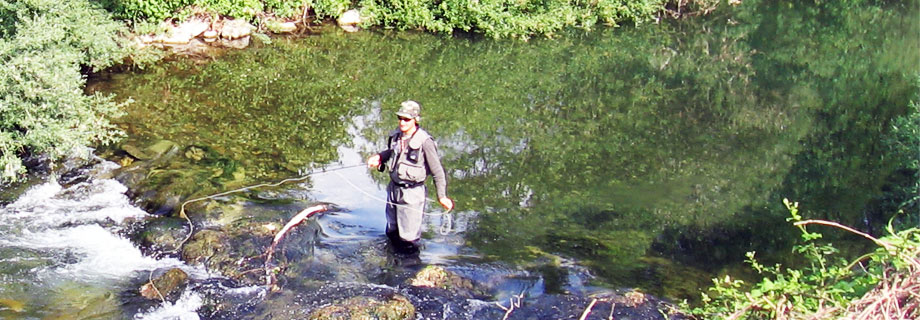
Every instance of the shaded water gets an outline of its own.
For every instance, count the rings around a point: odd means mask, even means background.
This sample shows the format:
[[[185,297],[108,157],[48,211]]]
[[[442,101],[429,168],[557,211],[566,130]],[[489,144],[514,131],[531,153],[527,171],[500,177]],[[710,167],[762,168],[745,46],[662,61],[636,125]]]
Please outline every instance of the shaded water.
[[[448,231],[443,215],[432,205],[421,263],[443,265],[485,286],[496,301],[523,292],[529,297],[561,293],[590,293],[605,288],[633,288],[671,299],[693,299],[714,275],[737,272],[746,251],[780,262],[798,236],[785,220],[781,198],[802,202],[807,217],[833,219],[871,231],[886,221],[898,196],[887,186],[898,179],[897,160],[886,156],[891,119],[908,112],[908,102],[917,93],[918,11],[916,2],[887,10],[844,10],[836,4],[762,3],[747,0],[743,6],[696,20],[631,29],[622,28],[528,42],[461,39],[411,33],[367,32],[346,35],[334,29],[301,39],[283,39],[201,63],[171,62],[142,72],[111,75],[93,89],[135,100],[119,123],[128,133],[127,145],[144,146],[165,138],[178,144],[179,156],[146,175],[141,188],[187,199],[254,184],[299,176],[316,169],[356,165],[382,145],[385,133],[397,124],[393,113],[401,100],[412,99],[423,103],[423,126],[436,137],[450,178],[449,193],[458,204]],[[218,200],[244,207],[228,220],[286,219],[311,202],[330,202],[340,208],[315,220],[320,233],[313,247],[300,253],[314,258],[291,272],[320,281],[395,286],[406,277],[384,256],[382,202],[387,176],[358,167],[314,174],[307,181]],[[113,278],[175,262],[160,260],[131,265]],[[142,205],[149,212],[175,210],[165,198]],[[6,207],[3,216],[15,217],[18,204]],[[252,316],[266,315],[266,307],[250,310]],[[477,309],[468,304],[453,305],[471,313]],[[115,161],[123,158],[117,151],[106,154]],[[292,279],[289,287],[311,287]],[[63,259],[53,253],[46,263]]]

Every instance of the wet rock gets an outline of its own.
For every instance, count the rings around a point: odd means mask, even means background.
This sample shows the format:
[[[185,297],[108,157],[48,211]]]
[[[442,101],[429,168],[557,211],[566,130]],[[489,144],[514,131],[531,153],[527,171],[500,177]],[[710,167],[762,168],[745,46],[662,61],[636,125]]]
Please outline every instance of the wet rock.
[[[338,25],[347,32],[355,32],[359,30],[358,26],[361,22],[361,18],[360,13],[357,9],[352,9],[343,13],[337,20]]]
[[[226,247],[226,235],[220,231],[204,229],[195,233],[184,246],[182,250],[182,256],[183,260],[191,264],[196,264],[207,263],[207,265],[219,264],[220,260],[224,260],[227,258]]]
[[[42,305],[43,309],[48,311],[43,314],[42,319],[68,320],[89,319],[116,319],[123,318],[120,307],[120,301],[117,296],[103,288],[88,286],[84,284],[75,282],[68,282],[56,286],[53,290],[54,294],[46,299]]]
[[[429,265],[418,272],[408,283],[413,286],[437,288],[444,289],[454,294],[466,297],[481,296],[485,295],[482,291],[476,290],[472,281],[464,278],[440,266]]]
[[[188,227],[184,219],[168,217],[160,217],[148,221],[142,228],[136,237],[135,240],[146,253],[159,253],[176,250],[180,244],[185,238],[188,231]]]
[[[136,159],[143,160],[147,160],[152,158],[153,156],[149,154],[143,150],[133,145],[130,144],[126,144],[121,147],[127,154]]]
[[[318,309],[310,314],[310,319],[322,320],[341,319],[415,319],[415,308],[407,298],[398,294],[394,294],[384,301],[373,297],[360,296],[350,298],[336,302],[331,305]]]
[[[149,146],[142,149],[130,144],[126,144],[122,145],[122,149],[129,155],[139,160],[150,160],[156,158],[161,157],[168,152],[177,147],[175,143],[167,140],[160,140]]]
[[[173,268],[153,278],[152,281],[145,284],[139,289],[141,296],[151,300],[158,299],[169,301],[175,301],[181,294],[187,284],[188,276],[185,272],[177,268]]]
[[[174,142],[166,140],[160,140],[146,148],[146,151],[150,153],[154,157],[160,157],[178,147]]]

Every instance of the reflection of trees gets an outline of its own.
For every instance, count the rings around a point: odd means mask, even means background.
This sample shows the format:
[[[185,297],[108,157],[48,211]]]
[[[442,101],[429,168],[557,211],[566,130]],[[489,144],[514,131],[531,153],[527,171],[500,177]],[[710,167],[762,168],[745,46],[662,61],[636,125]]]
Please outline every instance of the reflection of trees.
[[[480,212],[478,224],[466,237],[470,244],[487,255],[514,261],[531,261],[552,253],[578,258],[611,283],[640,286],[653,291],[680,290],[667,280],[688,270],[651,256],[668,256],[689,266],[717,271],[721,264],[742,259],[744,250],[768,251],[784,245],[785,213],[778,201],[784,197],[825,206],[839,215],[857,215],[883,184],[895,163],[862,156],[884,154],[877,141],[885,134],[888,119],[903,112],[912,85],[905,78],[916,71],[887,56],[916,45],[916,39],[889,40],[861,34],[885,34],[895,22],[877,23],[889,14],[842,11],[828,22],[799,13],[801,8],[774,9],[766,4],[703,21],[630,29],[600,31],[596,34],[530,42],[450,39],[410,33],[354,34],[347,37],[325,36],[235,53],[233,57],[185,70],[150,73],[122,86],[138,101],[132,111],[137,132],[173,139],[184,145],[205,144],[268,176],[332,161],[336,156],[335,146],[347,143],[346,123],[356,115],[380,106],[380,118],[360,126],[362,137],[381,146],[385,133],[395,126],[393,113],[401,100],[414,99],[423,103],[423,124],[436,138],[451,176],[450,191],[460,209]],[[786,30],[771,26],[776,15],[788,20]],[[164,74],[190,73],[187,83]],[[859,54],[844,56],[835,51],[840,45]],[[802,55],[802,40],[817,53]]]
[[[468,240],[484,253],[509,259],[531,259],[543,251],[579,257],[609,279],[625,279],[651,268],[646,256],[650,247],[659,253],[709,269],[721,263],[740,260],[744,250],[772,251],[795,239],[785,238],[785,211],[777,204],[785,196],[827,207],[827,212],[856,218],[881,189],[895,162],[879,160],[884,152],[877,141],[885,134],[887,120],[902,112],[912,85],[906,80],[914,70],[889,56],[912,45],[882,37],[863,37],[859,32],[885,34],[890,26],[882,23],[867,31],[864,27],[891,14],[882,11],[866,14],[818,7],[814,17],[801,8],[775,9],[767,3],[759,9],[716,18],[709,22],[641,30],[624,30],[590,39],[565,39],[521,45],[443,43],[415,56],[418,61],[430,61],[408,72],[413,79],[429,79],[424,75],[447,74],[451,77],[426,80],[406,91],[424,102],[453,180],[450,188],[462,205],[484,213]],[[786,19],[787,30],[776,30],[773,19]],[[838,53],[841,44],[859,52],[853,56]],[[821,18],[833,10],[835,19]],[[802,55],[801,47],[815,49]]]

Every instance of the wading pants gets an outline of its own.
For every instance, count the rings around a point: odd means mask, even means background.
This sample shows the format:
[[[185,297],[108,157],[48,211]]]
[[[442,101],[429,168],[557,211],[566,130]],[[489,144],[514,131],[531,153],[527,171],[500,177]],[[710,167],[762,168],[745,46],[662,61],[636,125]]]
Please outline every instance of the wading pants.
[[[387,188],[387,195],[386,216],[387,220],[386,233],[395,243],[397,239],[406,242],[415,242],[421,237],[421,227],[424,209],[426,192],[426,187],[422,184],[418,186],[410,188],[404,188],[392,182],[390,182]],[[398,234],[398,238],[394,236]]]

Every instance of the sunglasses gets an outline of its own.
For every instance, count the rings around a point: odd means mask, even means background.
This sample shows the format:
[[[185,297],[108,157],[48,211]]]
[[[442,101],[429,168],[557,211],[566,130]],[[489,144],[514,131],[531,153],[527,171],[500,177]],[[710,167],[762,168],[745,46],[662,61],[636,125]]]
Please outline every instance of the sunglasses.
[[[404,122],[408,122],[410,121],[414,119],[412,118],[399,117],[399,121]]]

